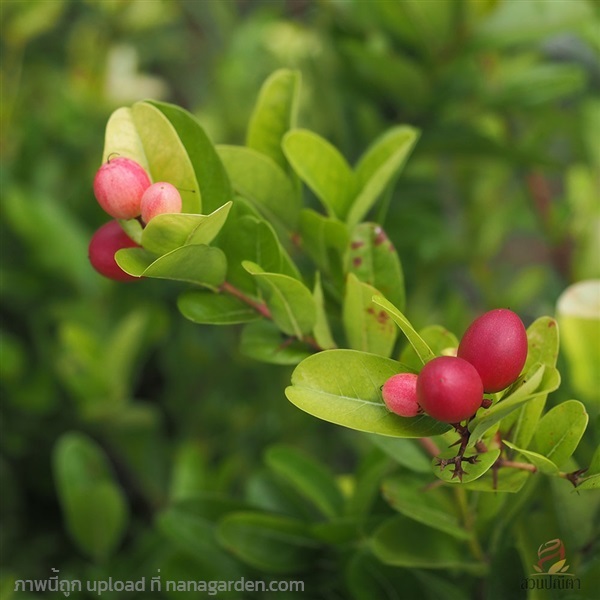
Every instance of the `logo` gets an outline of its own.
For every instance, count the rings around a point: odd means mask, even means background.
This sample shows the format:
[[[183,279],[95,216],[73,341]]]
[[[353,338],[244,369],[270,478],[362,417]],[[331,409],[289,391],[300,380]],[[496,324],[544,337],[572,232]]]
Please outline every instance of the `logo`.
[[[565,548],[563,542],[559,539],[553,539],[540,545],[538,552],[538,562],[532,566],[538,574],[562,574],[569,570],[569,565],[564,566],[566,562],[565,553]]]
[[[538,562],[532,565],[535,572],[530,574],[527,578],[522,580],[521,589],[580,589],[580,579],[576,578],[572,573],[568,573],[569,565],[567,564],[566,552],[564,544],[559,538],[548,541],[540,545],[537,552]]]

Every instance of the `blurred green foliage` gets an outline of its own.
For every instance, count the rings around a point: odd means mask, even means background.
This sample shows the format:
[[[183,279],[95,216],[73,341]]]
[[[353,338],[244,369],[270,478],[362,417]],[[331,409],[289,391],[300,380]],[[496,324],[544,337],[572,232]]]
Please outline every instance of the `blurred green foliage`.
[[[250,556],[250,569],[225,551],[230,540],[253,534],[257,519],[231,520],[214,536],[216,518],[241,505],[268,508],[291,519],[314,519],[312,502],[327,509],[336,498],[309,497],[307,504],[277,468],[277,451],[264,449],[278,441],[303,450],[341,476],[375,494],[378,480],[393,467],[364,438],[310,418],[283,399],[291,370],[252,362],[238,353],[233,329],[196,327],[179,316],[175,301],[183,287],[154,281],[122,286],[100,279],[87,264],[86,247],[91,233],[105,218],[93,198],[90,181],[101,160],[105,122],[116,107],[149,97],[174,102],[195,113],[216,143],[241,143],[260,84],[276,67],[293,67],[303,74],[299,123],[329,139],[353,162],[375,137],[394,124],[407,124],[421,129],[421,137],[398,185],[376,212],[401,256],[407,288],[406,312],[419,327],[438,321],[459,334],[475,314],[495,306],[509,306],[527,321],[554,312],[555,301],[569,282],[600,277],[600,206],[598,202],[600,163],[600,49],[598,5],[591,1],[474,0],[371,2],[353,0],[224,2],[5,0],[1,6],[2,47],[0,125],[2,216],[0,223],[0,370],[2,434],[0,449],[2,597],[10,597],[11,578],[47,578],[55,566],[64,578],[150,577],[158,567],[180,579],[261,578],[261,556]],[[423,597],[470,597],[475,581],[374,564],[371,554],[355,555],[348,566],[342,541],[353,534],[340,527],[311,534],[334,543],[320,557],[321,571],[303,575],[318,598],[368,597],[376,581],[388,581],[399,590],[421,589]],[[82,501],[53,479],[52,458],[58,440],[84,445],[109,470],[92,482],[118,507],[121,488],[130,509],[107,510],[105,540],[98,545],[84,523],[64,523],[58,496]],[[535,497],[562,501],[552,514],[563,537],[583,548],[598,530],[597,511],[589,500],[573,504],[559,481],[523,492],[524,500],[506,499],[506,523],[516,527],[519,548],[531,550],[544,536],[544,506],[534,506],[529,529],[510,521],[511,510]],[[520,569],[515,547],[498,542],[498,527],[490,535],[498,548],[496,574]],[[515,581],[497,582],[492,574],[496,597],[518,597]],[[590,457],[599,424],[597,412],[581,452]],[[580,573],[591,598],[597,558]],[[193,516],[179,505],[202,492],[202,505]],[[122,539],[109,529],[130,514]],[[100,563],[90,562],[89,555],[101,559],[115,543],[118,553]],[[570,397],[568,372],[559,399]],[[306,546],[298,545],[298,561],[305,558]],[[262,525],[296,529],[287,522]]]

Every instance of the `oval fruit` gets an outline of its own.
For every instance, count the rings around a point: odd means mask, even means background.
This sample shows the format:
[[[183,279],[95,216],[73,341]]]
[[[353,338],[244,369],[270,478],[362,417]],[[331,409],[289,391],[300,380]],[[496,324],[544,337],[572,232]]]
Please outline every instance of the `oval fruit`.
[[[95,270],[102,275],[108,278],[119,281],[138,281],[139,277],[134,277],[122,270],[116,262],[114,256],[117,251],[123,248],[136,247],[140,246],[128,237],[121,227],[118,222],[113,220],[101,226],[93,235],[89,245],[88,253],[90,262]]]
[[[417,394],[416,390],[417,380],[417,375],[410,373],[399,373],[389,378],[382,387],[382,394],[384,402],[389,410],[403,417],[413,417],[422,412],[417,400]]]

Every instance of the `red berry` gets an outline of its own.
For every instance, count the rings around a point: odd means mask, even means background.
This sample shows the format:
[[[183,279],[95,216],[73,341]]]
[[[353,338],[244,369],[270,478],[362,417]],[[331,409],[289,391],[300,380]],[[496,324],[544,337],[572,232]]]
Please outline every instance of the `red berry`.
[[[458,423],[474,415],[481,405],[483,397],[483,385],[477,372],[471,364],[460,358],[449,356],[441,356],[433,359],[425,365],[418,376],[417,385],[417,395],[419,404],[426,413],[437,420],[449,423]]]
[[[456,355],[472,364],[480,375],[486,393],[498,392],[506,388],[518,378],[526,361],[528,349],[528,344],[526,330],[520,318],[513,312],[507,309],[496,309],[486,313],[475,320],[469,327],[462,338]]]
[[[95,196],[101,206],[108,214],[117,219],[130,219],[139,216],[141,211],[140,205],[143,193],[151,184],[149,177],[143,167],[133,160],[121,156],[108,161],[100,167],[95,176],[93,186]]]
[[[146,189],[143,194],[141,200],[141,212],[142,220],[147,224],[151,219],[159,214],[168,213],[180,213],[182,209],[182,199],[180,193],[174,186],[169,183],[163,182],[157,182]]]
[[[417,380],[417,375],[410,373],[401,373],[391,376],[385,383],[382,388],[382,394],[384,402],[389,410],[403,417],[414,417],[422,411],[417,401],[417,394],[416,390]]]
[[[132,281],[140,279],[128,274],[121,269],[116,262],[114,256],[117,251],[123,248],[138,247],[140,246],[127,236],[117,221],[110,221],[99,228],[93,235],[89,245],[89,259],[94,269],[102,275],[111,279],[119,281]]]

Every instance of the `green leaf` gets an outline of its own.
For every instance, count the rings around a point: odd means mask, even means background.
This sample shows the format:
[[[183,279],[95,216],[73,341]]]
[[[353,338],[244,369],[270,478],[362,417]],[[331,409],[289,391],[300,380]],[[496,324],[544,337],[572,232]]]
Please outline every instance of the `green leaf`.
[[[236,193],[251,201],[264,217],[277,227],[292,230],[296,228],[301,207],[300,199],[287,175],[275,161],[255,150],[239,146],[219,145],[217,149],[219,155],[224,164]]]
[[[417,473],[431,473],[430,459],[420,450],[417,447],[413,439],[395,438],[374,434],[366,434],[369,439],[381,450],[399,464]]]
[[[403,516],[398,516],[388,520],[379,527],[370,539],[370,546],[374,554],[382,563],[400,567],[434,569],[455,569],[480,575],[485,573],[486,566],[468,558],[469,553],[462,543],[452,536],[423,525]]]
[[[353,273],[362,281],[376,288],[387,299],[402,310],[405,304],[405,293],[404,278],[400,261],[395,248],[381,227],[375,223],[362,223],[353,229],[347,249],[345,258],[346,270]]]
[[[242,265],[246,270],[255,277],[260,288],[265,295],[265,301],[271,313],[274,322],[284,333],[295,336],[299,339],[311,332],[316,322],[316,307],[311,293],[302,282],[289,276],[277,273],[266,273],[258,264],[245,260]]]
[[[342,219],[346,217],[353,198],[355,181],[353,172],[344,158],[333,145],[315,133],[304,129],[296,129],[287,133],[283,139],[283,151],[297,174],[320,199],[330,216]]]
[[[285,69],[279,69],[271,74],[262,86],[252,114],[250,118],[247,134],[246,145],[268,156],[278,164],[281,169],[287,170],[289,166],[281,148],[283,135],[295,125],[301,78],[300,71]]]
[[[543,416],[539,423],[533,439],[532,449],[548,458],[560,468],[571,456],[577,447],[586,429],[589,417],[583,404],[575,400],[568,400],[556,406]]]
[[[313,332],[314,338],[321,349],[331,349],[337,346],[332,336],[327,318],[325,307],[325,302],[321,282],[320,272],[316,271],[315,283],[313,291],[313,297],[316,309],[316,320]]]
[[[418,334],[425,342],[436,356],[447,354],[458,348],[459,342],[455,335],[440,325],[429,325],[419,331]],[[408,344],[404,348],[400,354],[399,361],[416,372],[420,370],[423,364],[412,345]]]
[[[473,445],[478,440],[489,430],[509,414],[536,396],[545,395],[558,388],[560,381],[560,375],[556,369],[543,366],[533,366],[528,373],[509,389],[508,395],[504,397],[487,409],[480,409],[473,420],[468,424],[471,435],[469,445]]]
[[[292,385],[286,389],[286,397],[300,409],[320,419],[357,430],[399,437],[419,437],[435,435],[446,430],[448,426],[422,415],[412,418],[404,418],[390,412],[384,404],[381,394],[381,387],[389,377],[401,371],[401,365],[395,361],[375,355],[353,350],[327,350],[306,358],[294,371],[292,378]]]
[[[186,442],[179,447],[173,461],[173,466],[169,494],[170,499],[175,502],[195,497],[207,488],[208,473],[206,457],[201,445],[195,442]]]
[[[187,214],[160,214],[153,218],[144,229],[141,238],[141,245],[147,250],[158,255],[163,255],[184,245],[191,245],[210,244],[225,224],[232,203],[228,202],[209,215]]]
[[[319,545],[308,533],[305,525],[301,521],[287,517],[250,512],[239,512],[228,515],[219,522],[217,533],[219,542],[242,561],[265,573],[296,573],[310,568],[316,558],[315,553]]]
[[[190,290],[180,294],[177,303],[178,308],[184,317],[191,321],[199,324],[228,325],[251,322],[261,318],[260,314],[251,307],[236,298],[223,293],[217,294],[208,291]]]
[[[392,318],[400,328],[414,349],[422,363],[424,364],[435,357],[434,353],[425,341],[415,330],[406,318],[394,305],[384,298],[380,296],[373,296],[373,302],[383,308]]]
[[[335,481],[334,475],[330,472],[320,463],[303,454],[295,448],[282,445],[276,445],[269,448],[264,456],[266,465],[285,480],[301,495],[317,507],[324,516],[332,518],[341,514],[344,499],[340,490]]]
[[[176,249],[158,258],[142,249],[136,248],[119,250],[115,255],[116,261],[123,270],[136,277],[151,277],[183,281],[194,283],[214,289],[223,283],[227,267],[225,255],[220,249],[203,245],[188,245]]]
[[[282,272],[282,248],[273,227],[265,220],[250,215],[238,216],[237,210],[229,220],[218,239],[217,244],[226,253],[228,264],[227,281],[236,287],[255,296],[258,290],[256,280],[242,265],[243,261],[248,260],[260,265],[266,272]]]
[[[378,138],[367,150],[360,159],[356,167],[357,187],[359,191],[348,214],[347,220],[350,226],[358,224],[375,203],[377,199],[401,169],[411,152],[418,138],[418,131],[411,127],[405,126],[399,126],[391,129]]]
[[[300,232],[302,247],[318,266],[321,271],[329,275],[341,285],[343,280],[342,267],[342,257],[346,251],[349,235],[346,225],[335,219],[326,217],[310,209],[303,209],[300,215]]]
[[[541,317],[529,326],[527,330],[528,346],[528,353],[526,363],[524,368],[525,372],[535,364],[543,364],[554,368],[558,357],[559,345],[558,327],[555,320],[550,317]],[[522,448],[527,448],[530,444],[547,399],[547,395],[540,395],[520,408],[503,423],[503,429],[506,431],[510,429],[512,442]],[[514,420],[511,424],[509,419],[514,415]]]
[[[81,433],[65,433],[59,440],[54,450],[53,465],[56,487],[69,533],[83,551],[98,561],[106,559],[117,547],[125,532],[129,513],[124,494],[116,483],[107,460],[101,448],[90,438]]]
[[[559,475],[559,470],[555,463],[544,456],[534,452],[522,449],[513,444],[507,440],[503,440],[503,443],[510,448],[516,451],[522,455],[541,472],[550,475]]]
[[[122,107],[117,109],[110,115],[105,128],[105,140],[102,161],[104,163],[114,156],[118,156],[132,159],[142,166],[148,173],[150,170],[143,143],[134,121],[132,108],[127,107]]]
[[[600,489],[600,474],[596,474],[591,476],[584,478],[579,482],[576,488],[577,491],[582,490],[593,490]]]
[[[463,462],[462,465],[464,472],[462,476],[462,480],[454,476],[454,466],[450,465],[442,469],[437,464],[438,458],[445,459],[453,458],[456,454],[456,449],[442,452],[439,457],[433,459],[432,464],[432,468],[434,473],[438,478],[447,483],[458,483],[467,484],[483,476],[494,464],[500,455],[500,449],[490,450],[482,454],[471,452],[465,453],[465,459],[476,455],[478,459],[474,464]]]
[[[280,330],[271,322],[263,319],[245,326],[242,332],[240,343],[240,352],[246,356],[263,362],[282,365],[296,365],[312,354],[307,349],[306,345],[294,339],[283,336]]]
[[[177,131],[164,113],[155,106],[147,102],[138,102],[131,108],[131,114],[135,128],[142,142],[151,179],[155,182],[163,181],[168,182],[175,186],[180,192],[182,200],[182,213],[196,213],[200,212],[202,205],[200,186],[190,156]]]
[[[430,489],[424,489],[429,481],[420,478],[404,475],[384,480],[382,488],[383,497],[394,509],[407,517],[423,524],[446,533],[458,539],[470,539],[472,535],[459,522],[452,499],[446,495],[446,490],[442,488]]]
[[[393,349],[397,335],[397,329],[386,312],[380,309],[372,303],[372,298],[379,293],[377,289],[360,281],[354,274],[350,273],[347,278],[342,314],[346,338],[350,348],[389,357]]]
[[[518,469],[506,468],[502,468],[495,470],[488,470],[483,476],[478,478],[473,481],[463,484],[464,488],[469,490],[485,492],[489,492],[518,493],[527,481],[532,475],[530,472]]]
[[[196,192],[186,192],[180,189],[184,201],[183,212],[203,212],[208,215],[232,199],[233,192],[225,169],[217,153],[213,144],[196,118],[188,112],[178,106],[161,102],[153,101],[148,103],[157,109],[168,119],[182,143],[192,165],[199,187],[186,187]],[[167,173],[177,168],[173,163],[177,161],[176,155],[169,155],[166,151],[161,154],[168,166]],[[151,170],[154,176],[154,161],[145,142],[146,152],[149,158]],[[158,137],[158,144],[165,150],[163,137]],[[136,105],[134,104],[134,114],[137,124]],[[165,179],[178,187],[172,180]],[[194,202],[194,196],[200,197]],[[187,201],[184,197],[185,192]]]

